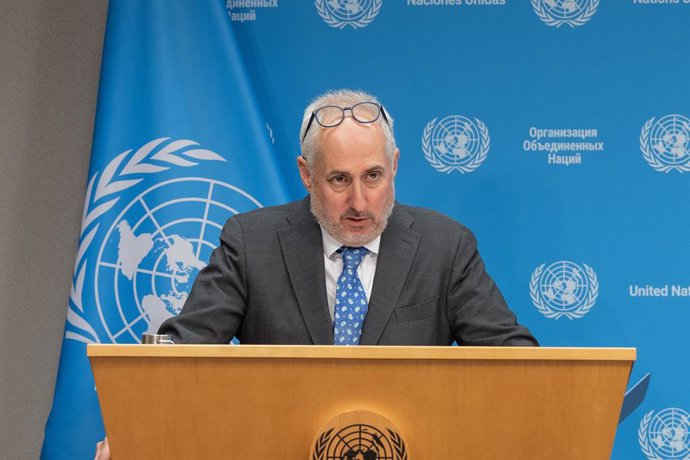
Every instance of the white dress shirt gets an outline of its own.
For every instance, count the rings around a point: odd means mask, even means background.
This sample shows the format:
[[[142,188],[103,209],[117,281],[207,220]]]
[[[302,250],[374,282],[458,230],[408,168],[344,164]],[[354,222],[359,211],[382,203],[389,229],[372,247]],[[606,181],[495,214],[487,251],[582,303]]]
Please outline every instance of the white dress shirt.
[[[344,245],[334,238],[321,226],[325,271],[325,281],[328,304],[331,320],[334,318],[334,308],[337,284],[337,280],[341,273],[343,268],[342,255],[336,251]],[[366,294],[367,302],[370,299],[377,262],[380,243],[380,234],[377,238],[364,246],[368,251],[361,262],[358,268],[358,275]]]

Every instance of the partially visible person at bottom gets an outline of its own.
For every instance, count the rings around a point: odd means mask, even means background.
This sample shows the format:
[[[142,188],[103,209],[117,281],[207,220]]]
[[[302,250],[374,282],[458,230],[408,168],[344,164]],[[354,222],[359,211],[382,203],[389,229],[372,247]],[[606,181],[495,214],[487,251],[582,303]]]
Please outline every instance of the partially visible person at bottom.
[[[110,450],[108,441],[107,436],[104,440],[97,443],[95,456],[93,460],[110,460],[111,458]]]

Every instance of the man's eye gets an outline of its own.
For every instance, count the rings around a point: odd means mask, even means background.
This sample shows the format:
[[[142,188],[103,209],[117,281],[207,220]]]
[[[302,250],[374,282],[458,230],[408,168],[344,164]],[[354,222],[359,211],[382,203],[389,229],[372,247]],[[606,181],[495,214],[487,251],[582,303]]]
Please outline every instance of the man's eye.
[[[368,176],[370,180],[375,180],[381,177],[381,172],[377,171],[374,172],[370,172]]]
[[[330,179],[331,181],[332,182],[338,184],[344,183],[346,180],[347,179],[343,176],[334,176]]]

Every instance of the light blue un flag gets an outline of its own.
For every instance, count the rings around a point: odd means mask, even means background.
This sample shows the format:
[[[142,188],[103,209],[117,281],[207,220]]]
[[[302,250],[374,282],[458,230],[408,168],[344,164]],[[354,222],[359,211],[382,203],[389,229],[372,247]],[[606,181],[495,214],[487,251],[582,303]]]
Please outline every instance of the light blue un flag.
[[[179,313],[198,271],[205,266],[225,220],[234,214],[286,201],[287,195],[267,126],[258,108],[223,1],[160,1],[112,0],[109,7],[91,163],[53,406],[47,422],[42,459],[92,459],[97,441],[105,435],[86,348],[87,343],[136,343],[143,333],[156,331],[162,320]]]

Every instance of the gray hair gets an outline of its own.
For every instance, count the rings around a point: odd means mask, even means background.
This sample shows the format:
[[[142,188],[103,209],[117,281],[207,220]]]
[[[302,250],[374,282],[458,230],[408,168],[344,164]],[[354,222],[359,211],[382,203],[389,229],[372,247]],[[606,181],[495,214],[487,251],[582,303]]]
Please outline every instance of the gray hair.
[[[382,106],[375,96],[365,93],[366,92],[344,89],[330,91],[318,97],[307,106],[304,112],[300,133],[300,142],[302,155],[306,161],[309,171],[313,172],[314,164],[318,154],[318,149],[321,132],[324,128],[314,120],[305,138],[304,133],[314,111],[319,108],[328,105],[333,105],[341,107],[349,107],[361,102],[374,102]],[[397,148],[393,130],[394,121],[390,113],[386,109],[387,124],[382,115],[377,121],[382,128],[385,138],[385,152],[390,161],[393,161],[394,155]]]

